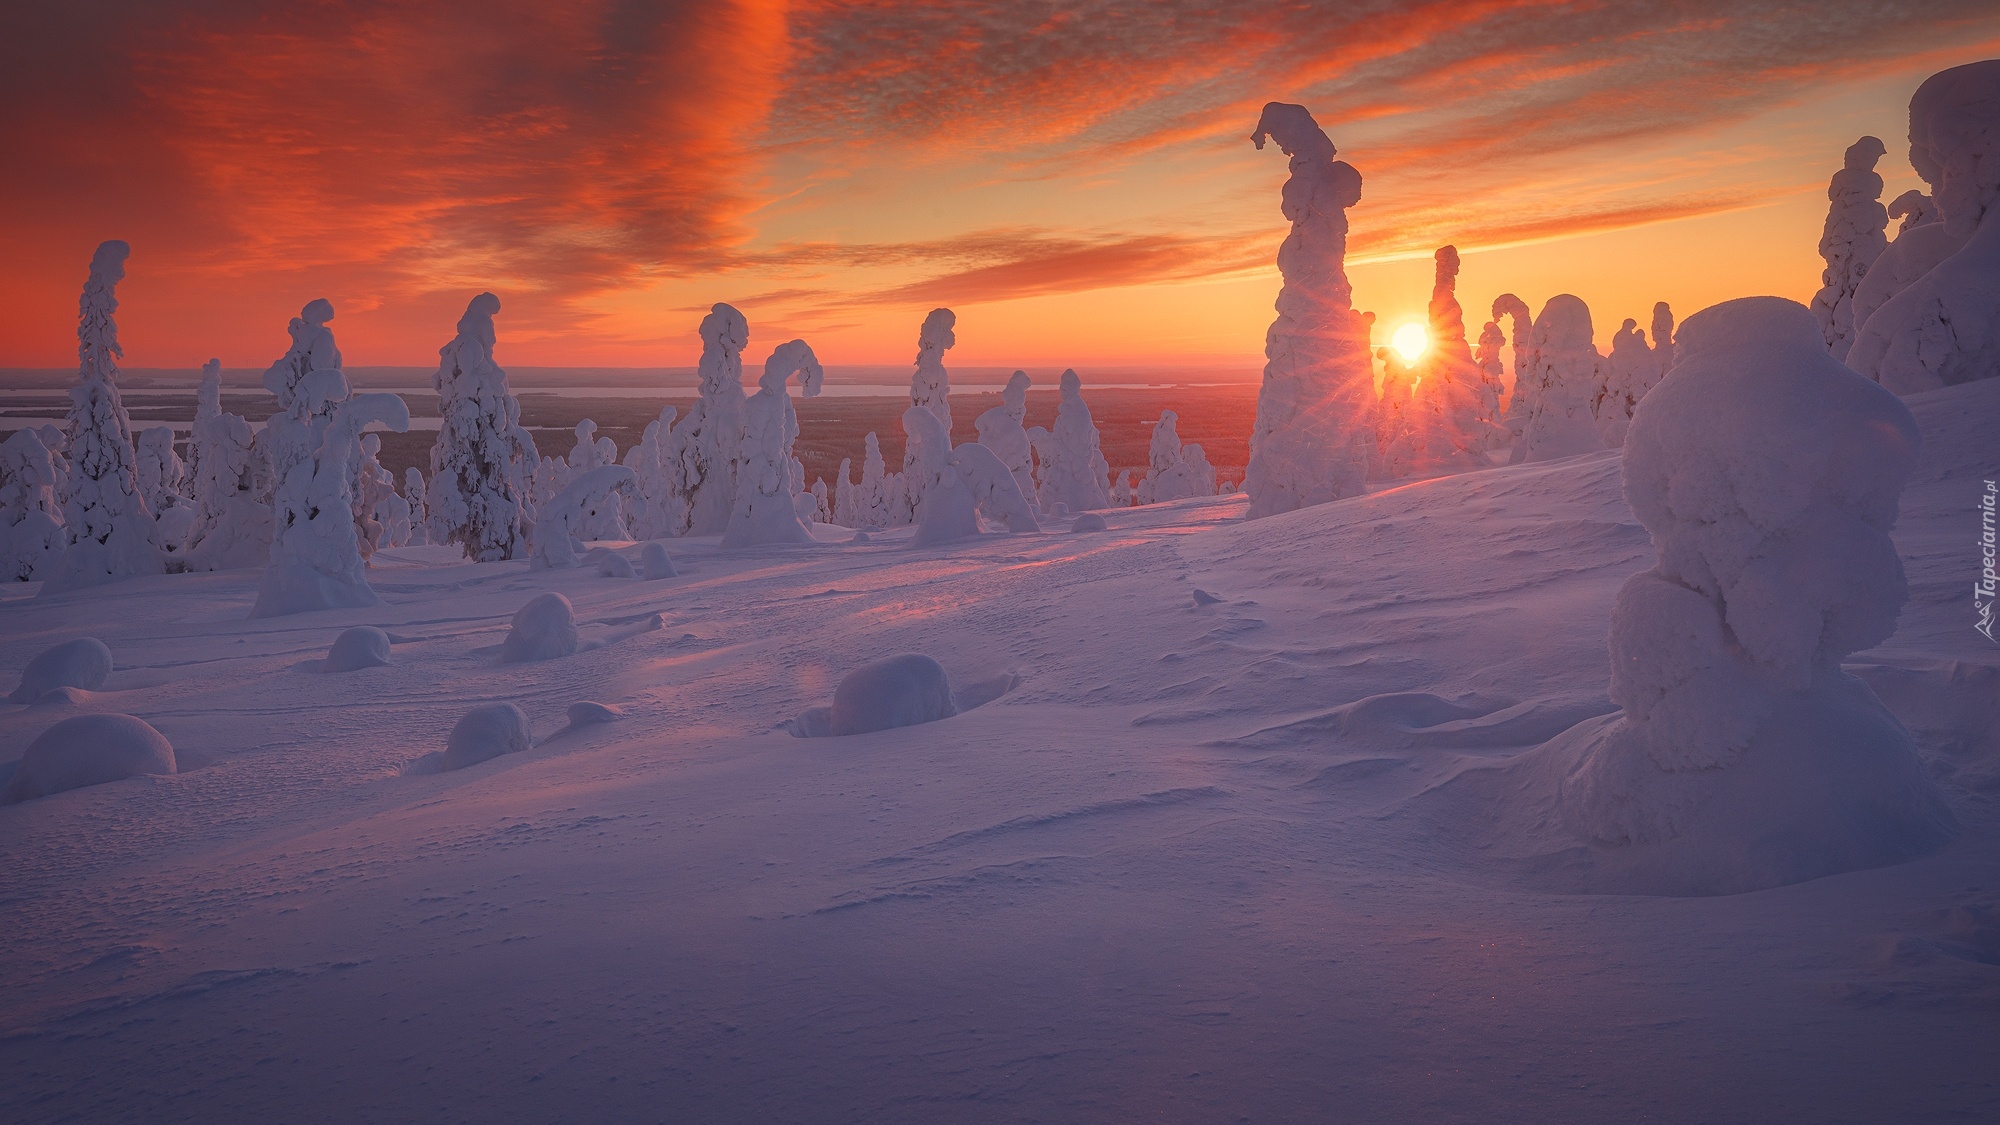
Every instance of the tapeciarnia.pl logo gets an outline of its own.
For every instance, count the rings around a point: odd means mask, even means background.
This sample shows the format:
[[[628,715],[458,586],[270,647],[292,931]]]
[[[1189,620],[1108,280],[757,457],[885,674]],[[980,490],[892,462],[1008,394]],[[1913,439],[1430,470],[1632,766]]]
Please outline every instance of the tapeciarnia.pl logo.
[[[1994,625],[1994,613],[1996,596],[1996,481],[1985,479],[1983,493],[1979,502],[1981,518],[1981,534],[1979,540],[1982,568],[1979,578],[1975,582],[1974,604],[1976,616],[1975,629],[1991,641],[1995,640]]]

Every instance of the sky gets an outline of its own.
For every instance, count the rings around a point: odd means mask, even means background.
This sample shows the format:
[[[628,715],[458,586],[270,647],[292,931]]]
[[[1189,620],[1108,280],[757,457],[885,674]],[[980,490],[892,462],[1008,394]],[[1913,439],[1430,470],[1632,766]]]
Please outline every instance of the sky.
[[[1843,3],[1268,2],[842,2],[74,0],[5,6],[0,34],[0,367],[73,365],[76,298],[95,244],[120,237],[133,246],[118,314],[128,367],[264,366],[287,347],[286,323],[311,298],[328,297],[348,365],[432,365],[471,295],[498,293],[501,362],[541,366],[687,366],[698,356],[697,322],[714,301],[735,303],[751,322],[750,362],[800,336],[830,365],[908,363],[929,308],[957,311],[956,365],[1205,368],[1256,373],[1276,291],[1285,157],[1248,139],[1265,101],[1305,104],[1365,182],[1349,240],[1356,306],[1378,313],[1378,342],[1426,306],[1434,248],[1455,243],[1465,260],[1458,290],[1475,330],[1495,295],[1575,293],[1591,305],[1599,342],[1664,299],[1682,316],[1729,297],[1769,292],[1806,301],[1817,287],[1826,182],[1859,135],[1884,139],[1885,200],[1920,185],[1906,162],[1907,97],[1930,72],[2000,54],[2000,8],[1988,0]]]

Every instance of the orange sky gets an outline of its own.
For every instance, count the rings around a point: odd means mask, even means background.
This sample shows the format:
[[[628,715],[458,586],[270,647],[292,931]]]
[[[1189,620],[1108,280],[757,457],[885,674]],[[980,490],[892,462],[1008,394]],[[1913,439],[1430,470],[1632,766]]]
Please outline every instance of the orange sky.
[[[1246,139],[1265,100],[1305,103],[1365,179],[1362,203],[1350,212],[1356,303],[1391,327],[1424,309],[1433,247],[1453,241],[1465,256],[1460,293],[1474,327],[1498,292],[1579,294],[1592,306],[1600,341],[1663,298],[1681,314],[1748,292],[1807,298],[1817,286],[1824,186],[1849,142],[1868,132],[1888,142],[1886,199],[1917,183],[1903,160],[1906,98],[1927,73],[2000,53],[2000,11],[1988,2],[1749,4],[1731,3],[1238,3],[584,2],[110,2],[14,7],[0,21],[0,200],[0,367],[72,364],[76,296],[95,243],[116,236],[133,244],[119,317],[128,366],[263,366],[286,348],[285,322],[310,298],[330,297],[348,364],[430,364],[473,292],[501,294],[501,361],[519,365],[692,365],[701,309],[727,299],[749,316],[754,361],[783,339],[803,335],[827,364],[906,363],[925,310],[947,304],[959,313],[957,365],[1257,364],[1275,293],[1284,157]]]

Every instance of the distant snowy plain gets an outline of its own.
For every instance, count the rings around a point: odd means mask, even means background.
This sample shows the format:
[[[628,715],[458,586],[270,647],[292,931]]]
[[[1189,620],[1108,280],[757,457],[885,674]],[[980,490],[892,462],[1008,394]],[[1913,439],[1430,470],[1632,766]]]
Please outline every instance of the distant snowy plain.
[[[1904,715],[1950,795],[1962,834],[1928,859],[1748,894],[1694,899],[1577,892],[1442,833],[1417,812],[1424,795],[1608,710],[1605,623],[1621,582],[1654,561],[1609,452],[1419,482],[1247,524],[1240,496],[1108,511],[1106,532],[998,535],[915,551],[905,528],[857,546],[827,526],[813,546],[723,552],[712,538],[667,542],[680,575],[652,582],[452,560],[453,548],[383,550],[369,578],[387,606],[248,621],[257,571],[148,577],[41,601],[24,585],[0,603],[2,683],[45,646],[89,634],[110,644],[118,670],[82,702],[0,707],[0,762],[60,718],[92,709],[138,714],[172,739],[183,769],[0,808],[0,1120],[293,1121],[1908,1121],[2000,1119],[2000,714],[1984,736],[1930,739],[1922,709]],[[1971,628],[1978,486],[1999,469],[2000,379],[1911,396],[1926,442],[1895,532],[1913,591],[1894,639],[1848,662],[1931,684],[1961,710],[1983,704],[1952,685],[1950,661],[1992,668],[1997,651]],[[958,681],[1018,674],[1005,697],[939,723],[842,738],[794,739],[784,725],[854,667],[905,650],[930,654]],[[539,744],[453,773],[406,774],[472,706],[503,701],[526,711]],[[497,663],[509,617],[543,592],[564,593],[591,648],[553,661]],[[392,665],[334,674],[316,667],[337,634],[358,624],[389,632]],[[624,718],[557,733],[578,700],[616,704]]]

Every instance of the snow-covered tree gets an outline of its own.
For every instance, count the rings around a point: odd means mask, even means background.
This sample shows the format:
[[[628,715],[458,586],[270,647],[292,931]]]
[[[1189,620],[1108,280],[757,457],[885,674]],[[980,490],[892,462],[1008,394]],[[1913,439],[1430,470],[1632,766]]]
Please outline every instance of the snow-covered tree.
[[[114,316],[118,303],[114,292],[130,253],[127,243],[113,240],[98,246],[79,303],[79,382],[71,391],[72,404],[64,430],[69,465],[63,492],[65,549],[44,579],[41,594],[49,595],[131,576],[163,573],[166,564],[157,540],[154,517],[139,490],[135,470],[136,457],[129,418],[117,386],[117,357],[122,356]]]
[[[379,434],[367,433],[359,436],[359,450],[353,484],[353,511],[358,547],[365,563],[380,546],[400,546],[408,537],[408,508],[396,492],[394,478],[379,462],[381,440]],[[399,522],[401,528],[391,530]]]
[[[1526,373],[1527,405],[1523,433],[1510,458],[1512,463],[1543,461],[1597,450],[1605,447],[1590,406],[1603,377],[1599,371],[1604,360],[1595,349],[1590,313],[1584,301],[1570,294],[1552,296],[1535,321],[1531,335],[1529,367]]]
[[[562,490],[538,511],[534,529],[533,568],[564,569],[578,566],[583,540],[580,530],[595,523],[614,502],[618,493],[630,489],[636,482],[636,474],[627,466],[601,465],[574,474]]]
[[[37,429],[26,428],[13,432],[0,446],[0,581],[30,581],[44,576],[65,547],[57,489],[60,482],[56,462]]]
[[[1345,211],[1361,199],[1361,176],[1351,165],[1334,159],[1337,149],[1303,106],[1272,102],[1265,106],[1252,139],[1260,150],[1269,136],[1289,158],[1290,175],[1282,190],[1282,212],[1292,225],[1276,259],[1284,282],[1276,302],[1277,317],[1267,332],[1265,367],[1246,478],[1250,519],[1359,494],[1373,457],[1374,376],[1367,319],[1352,309],[1352,290],[1343,268],[1348,224]]]
[[[274,451],[311,450],[308,454],[283,458],[291,466],[277,484],[273,506],[274,531],[269,560],[251,616],[257,619],[322,609],[377,605],[380,601],[366,582],[366,564],[356,526],[354,478],[362,428],[378,422],[399,433],[409,429],[409,411],[400,396],[387,393],[351,395],[343,372],[338,369],[315,370],[291,388],[292,412],[272,419],[280,429]]]
[[[301,314],[290,322],[288,330],[292,343],[286,354],[269,367],[263,377],[263,384],[278,400],[281,411],[291,411],[300,385],[313,371],[342,369],[343,361],[327,322],[334,318],[335,311],[328,299],[314,299],[303,307]]]
[[[686,515],[683,503],[673,489],[675,462],[671,445],[676,408],[665,405],[657,419],[647,424],[640,441],[627,450],[622,463],[635,472],[635,481],[626,511],[626,524],[632,537],[643,540],[672,537],[685,527]]]
[[[247,421],[238,415],[221,411],[219,359],[212,359],[205,365],[189,444],[190,488],[197,512],[187,540],[185,563],[189,570],[219,570],[263,566],[268,560],[272,526],[271,507],[254,499],[256,435]]]
[[[1501,433],[1495,413],[1484,405],[1482,373],[1467,340],[1463,311],[1454,292],[1461,261],[1454,246],[1443,246],[1434,253],[1434,289],[1428,308],[1428,346],[1416,365],[1416,381],[1411,390],[1410,436],[1417,472],[1461,471],[1485,466],[1483,451],[1492,446]]]
[[[1496,448],[1505,444],[1509,437],[1505,429],[1503,403],[1505,390],[1505,364],[1501,351],[1506,341],[1504,333],[1494,321],[1489,320],[1483,326],[1475,353],[1475,361],[1479,368],[1480,392],[1483,414],[1498,427],[1489,438],[1489,448]]]
[[[891,503],[888,487],[889,476],[876,432],[870,431],[865,435],[863,466],[860,480],[853,490],[853,498],[844,518],[846,526],[861,528],[881,528],[889,526]]]
[[[725,548],[812,542],[810,527],[800,517],[793,471],[792,447],[800,429],[788,389],[789,379],[799,375],[803,395],[814,398],[819,393],[825,373],[808,345],[800,339],[781,344],[766,362],[757,393],[746,401],[736,480],[735,508],[720,543]]]
[[[597,423],[586,417],[575,426],[575,443],[566,460],[565,480],[574,479],[576,474],[595,468],[618,463],[616,444],[610,437],[597,437]],[[607,504],[593,512],[591,517],[595,522],[579,528],[576,535],[584,541],[623,540],[632,538],[620,493],[614,492],[609,495]]]
[[[1681,331],[1674,375],[1652,391],[1630,428],[1623,454],[1625,496],[1652,538],[1658,564],[1625,582],[1610,621],[1611,694],[1623,712],[1577,725],[1548,746],[1564,819],[1608,845],[1684,845],[1721,860],[1726,872],[1678,871],[1678,879],[1708,878],[1727,890],[1756,889],[1759,866],[1780,865],[1760,885],[1906,858],[1947,838],[1949,819],[1905,730],[1861,682],[1840,672],[1844,657],[1890,637],[1908,594],[1891,530],[1918,445],[1917,424],[1899,401],[1829,357],[1815,316],[1796,302],[1760,296],[1732,301],[1695,313]]]
[[[428,534],[428,514],[425,507],[426,486],[423,475],[416,466],[406,468],[403,498],[409,512],[410,530],[406,545],[428,545],[430,541]]]
[[[176,452],[173,429],[166,426],[155,426],[139,431],[135,443],[135,480],[140,494],[157,519],[161,512],[181,499],[186,465]]]
[[[1910,104],[1910,156],[1913,167],[1932,188],[1942,222],[1913,228],[1898,244],[1938,229],[1960,247],[1878,307],[1859,330],[1846,362],[1899,395],[2000,376],[2000,124],[2000,60],[1988,60],[1939,71],[1920,85]]]
[[[699,330],[704,347],[699,362],[700,396],[685,418],[673,427],[674,493],[687,510],[686,524],[677,534],[706,535],[723,533],[733,512],[736,488],[733,474],[738,463],[746,400],[741,379],[741,353],[748,340],[748,323],[737,309],[719,302],[703,320]]]
[[[952,429],[949,377],[943,362],[944,353],[955,345],[955,315],[950,309],[938,308],[928,314],[920,330],[919,348],[911,381],[911,405],[927,409],[942,423],[948,439]],[[915,443],[906,443],[903,473],[907,486],[906,497],[913,519],[918,518],[924,494],[931,483],[940,478],[943,462],[919,467],[916,461]]]
[[[1136,487],[1136,501],[1142,505],[1194,497],[1214,496],[1216,487],[1215,471],[1198,444],[1182,445],[1177,430],[1178,415],[1172,410],[1164,410],[1150,437],[1147,474]]]
[[[1100,436],[1089,409],[1081,394],[1081,380],[1074,370],[1064,370],[1060,383],[1060,400],[1055,425],[1042,450],[1042,472],[1038,500],[1044,510],[1052,512],[1057,504],[1065,505],[1068,512],[1076,513],[1110,507],[1109,466],[1100,451]]]
[[[1887,213],[1880,200],[1885,185],[1874,167],[1887,150],[1878,138],[1864,135],[1846,150],[1843,168],[1832,177],[1827,193],[1830,205],[1818,251],[1826,264],[1822,274],[1823,285],[1811,304],[1832,355],[1845,357],[1854,332],[1852,299],[1868,269],[1886,248]]]
[[[493,318],[501,309],[497,296],[483,292],[471,300],[453,339],[440,349],[441,365],[433,380],[443,421],[430,455],[431,474],[426,499],[431,543],[458,543],[473,561],[492,561],[526,556],[535,516],[529,500],[530,475],[540,458],[533,439],[519,423],[520,407],[493,355],[497,339]]]
[[[979,444],[984,445],[1007,466],[1026,496],[1035,496],[1032,446],[1025,426],[1026,398],[1031,382],[1025,372],[1017,370],[1010,377],[1002,393],[1002,404],[984,412],[974,421]]]
[[[1525,301],[1510,292],[1495,299],[1491,312],[1494,323],[1507,319],[1510,329],[1508,336],[1513,358],[1513,374],[1506,408],[1500,420],[1509,433],[1509,442],[1517,444],[1526,424],[1530,395],[1530,385],[1526,375],[1532,356],[1533,315]]]
[[[1887,206],[1886,216],[1900,220],[1896,236],[1900,237],[1914,227],[1936,222],[1941,218],[1931,197],[1918,189],[1909,189],[1900,195]]]
[[[902,419],[910,444],[921,447],[921,464],[940,464],[943,472],[930,486],[930,493],[911,543],[915,546],[928,546],[981,534],[979,514],[1004,524],[1011,532],[1030,532],[1040,530],[1032,508],[1008,468],[984,446],[974,442],[950,448],[948,432],[933,412],[922,406],[911,406]]]

